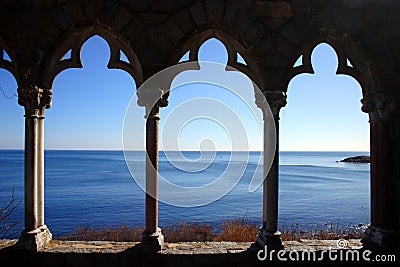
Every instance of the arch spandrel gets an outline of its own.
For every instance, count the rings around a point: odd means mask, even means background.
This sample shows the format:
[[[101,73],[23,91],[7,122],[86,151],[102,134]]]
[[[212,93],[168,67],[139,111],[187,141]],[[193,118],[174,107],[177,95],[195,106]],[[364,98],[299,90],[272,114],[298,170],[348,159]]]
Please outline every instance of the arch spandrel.
[[[16,78],[15,68],[14,61],[15,63],[14,56],[11,52],[8,52],[0,46],[0,68],[2,68],[8,71]],[[6,60],[3,58],[4,52],[4,51],[8,54],[11,60],[11,61]]]

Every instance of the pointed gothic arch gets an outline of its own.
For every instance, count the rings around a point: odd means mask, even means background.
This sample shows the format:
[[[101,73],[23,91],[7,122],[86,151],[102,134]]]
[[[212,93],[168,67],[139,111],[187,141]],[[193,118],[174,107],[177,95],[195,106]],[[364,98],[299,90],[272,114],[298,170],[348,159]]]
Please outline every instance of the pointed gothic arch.
[[[44,67],[43,79],[42,83],[45,88],[51,88],[56,76],[63,71],[70,68],[82,68],[81,58],[80,54],[82,47],[86,42],[90,38],[97,35],[104,39],[107,43],[110,49],[110,58],[107,67],[110,69],[120,69],[125,71],[131,75],[137,85],[141,84],[143,81],[142,67],[138,57],[128,42],[121,37],[99,26],[92,26],[82,30],[70,32],[50,54],[50,55],[45,61],[46,63]],[[125,55],[129,62],[129,63],[125,60],[121,60],[121,54]],[[71,58],[64,58],[64,55],[69,52],[70,50]]]
[[[263,81],[255,55],[252,54],[251,50],[247,49],[236,39],[222,30],[212,29],[208,29],[198,33],[196,33],[191,36],[172,53],[169,59],[169,66],[178,63],[179,61],[185,54],[189,52],[189,61],[199,61],[198,53],[203,43],[210,39],[214,38],[221,42],[225,47],[228,53],[227,70],[231,67],[243,73],[256,83],[259,88],[264,88]],[[247,65],[238,62],[238,53],[242,56]]]
[[[338,58],[338,66],[336,74],[343,74],[348,75],[357,80],[361,87],[363,96],[365,98],[376,93],[374,84],[374,79],[372,75],[370,66],[365,59],[364,60],[358,51],[362,51],[359,47],[355,48],[353,44],[345,40],[331,36],[317,36],[317,37],[309,39],[301,44],[292,54],[289,61],[292,67],[289,70],[286,76],[285,85],[286,83],[285,89],[294,76],[304,73],[314,74],[314,71],[311,60],[311,55],[315,47],[322,43],[326,43],[334,49]],[[302,57],[302,63],[298,66],[294,66],[299,57]],[[350,62],[351,66],[347,63]]]

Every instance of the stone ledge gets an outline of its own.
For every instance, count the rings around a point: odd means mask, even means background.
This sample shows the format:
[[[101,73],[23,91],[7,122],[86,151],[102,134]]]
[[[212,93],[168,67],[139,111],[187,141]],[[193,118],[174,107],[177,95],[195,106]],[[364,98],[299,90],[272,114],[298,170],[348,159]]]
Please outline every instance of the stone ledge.
[[[191,242],[165,243],[161,251],[144,252],[140,247],[140,242],[76,241],[67,241],[53,240],[43,249],[37,252],[15,249],[16,240],[0,240],[0,260],[1,266],[46,266],[61,267],[122,266],[162,267],[199,266],[216,266],[220,267],[229,266],[240,266],[244,267],[257,266],[265,266],[272,262],[274,266],[299,266],[297,261],[278,261],[276,254],[266,261],[261,260],[258,256],[267,250],[262,250],[252,242],[245,243],[237,242]],[[295,251],[308,253],[314,251],[317,258],[327,255],[326,250],[331,249],[334,253],[338,253],[337,240],[301,240],[294,241],[284,241],[284,249],[288,255]],[[346,249],[358,249],[361,253],[364,249],[359,239],[346,241]],[[337,263],[341,266],[343,262],[332,262],[325,256],[322,263],[335,267]],[[309,260],[308,262],[302,261],[301,266],[310,264],[315,267],[315,262]],[[344,266],[353,266],[354,262],[349,262]],[[363,266],[374,263],[363,261]],[[384,251],[386,255],[390,251]],[[268,250],[269,255],[273,252]]]
[[[39,252],[58,253],[118,253],[126,251],[126,250],[138,247],[141,242],[122,242],[100,241],[71,241],[51,240],[47,246]],[[243,252],[249,249],[253,246],[254,242],[187,242],[171,243],[165,242],[163,247],[159,254],[222,254]],[[288,251],[299,250],[325,250],[337,248],[337,240],[315,240],[301,239],[298,241],[283,241],[284,250]],[[352,249],[358,249],[362,248],[361,239],[350,239],[347,243],[347,248]],[[0,251],[6,248],[11,248],[16,244],[18,240],[0,240]]]

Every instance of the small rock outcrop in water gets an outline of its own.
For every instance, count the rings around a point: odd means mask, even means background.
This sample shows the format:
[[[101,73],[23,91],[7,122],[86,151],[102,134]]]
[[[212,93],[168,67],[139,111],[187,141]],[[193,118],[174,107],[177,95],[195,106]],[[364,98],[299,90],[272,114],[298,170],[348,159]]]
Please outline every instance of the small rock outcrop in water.
[[[370,157],[368,156],[354,156],[356,157],[352,157],[346,158],[342,160],[340,160],[340,162],[344,162],[357,163],[370,163]]]

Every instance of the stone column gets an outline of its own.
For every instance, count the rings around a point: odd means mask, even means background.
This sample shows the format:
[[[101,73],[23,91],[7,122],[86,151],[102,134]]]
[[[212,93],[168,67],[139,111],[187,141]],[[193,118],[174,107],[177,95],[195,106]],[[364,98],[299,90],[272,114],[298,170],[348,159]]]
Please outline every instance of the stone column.
[[[164,240],[161,230],[158,226],[158,151],[158,126],[160,117],[159,115],[160,107],[164,107],[168,105],[168,101],[167,100],[169,93],[162,93],[159,100],[155,101],[155,105],[146,105],[146,173],[146,222],[145,231],[142,238],[141,245],[142,249],[146,251],[157,251],[161,250]]]
[[[386,102],[382,96],[374,96],[367,99],[363,100],[363,111],[369,113],[370,117],[370,159],[371,157],[370,170],[371,210],[371,223],[366,230],[364,234],[363,241],[364,246],[391,246],[395,244],[395,217],[394,213],[396,201],[393,193],[395,189],[394,177],[393,172],[394,167],[393,162],[393,149],[391,132],[393,116],[391,116],[395,106]]]
[[[25,192],[24,201],[25,205],[24,209],[25,213],[25,228],[16,246],[19,248],[37,251],[44,247],[51,239],[52,235],[44,223],[44,109],[50,106],[51,100],[51,90],[45,91],[36,87],[31,88],[18,89],[19,97],[19,103],[25,106],[25,155],[24,186]]]
[[[266,91],[264,95],[272,111],[273,119],[268,116],[268,110],[263,109],[264,129],[264,176],[265,177],[263,184],[263,224],[257,237],[257,243],[262,247],[267,246],[274,249],[282,249],[283,247],[281,239],[281,234],[278,230],[278,200],[279,182],[278,184],[279,176],[279,112],[282,107],[286,105],[286,94],[281,91]],[[267,129],[268,123],[275,123],[276,135],[276,140],[274,157],[271,168],[267,169],[268,164],[267,164],[270,146],[267,142],[271,138],[267,136],[268,132]]]
[[[38,226],[40,227],[44,225],[44,117],[44,109],[41,109],[39,115],[37,119],[37,162],[37,196],[38,204],[37,208],[38,214],[37,213]]]

